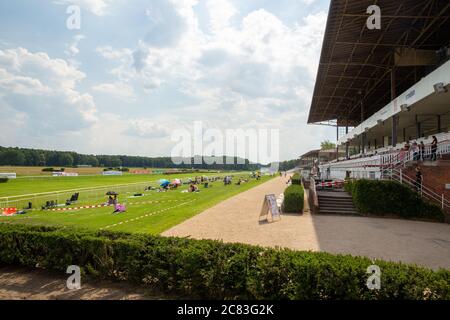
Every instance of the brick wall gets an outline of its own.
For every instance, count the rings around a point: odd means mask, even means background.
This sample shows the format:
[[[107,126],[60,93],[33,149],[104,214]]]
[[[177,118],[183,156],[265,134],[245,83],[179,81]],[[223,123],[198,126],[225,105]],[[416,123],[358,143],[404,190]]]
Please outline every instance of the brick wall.
[[[431,189],[435,192],[440,195],[444,193],[446,199],[450,199],[450,190],[445,190],[445,184],[450,184],[450,166],[431,166],[421,165],[421,169],[423,177],[423,184]],[[403,172],[407,175],[415,180],[415,166],[405,168]]]

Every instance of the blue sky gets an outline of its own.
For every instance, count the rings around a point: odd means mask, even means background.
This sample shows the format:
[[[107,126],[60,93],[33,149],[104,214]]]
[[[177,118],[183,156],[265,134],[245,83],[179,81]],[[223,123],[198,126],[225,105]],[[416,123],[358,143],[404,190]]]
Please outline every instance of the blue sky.
[[[207,128],[228,129],[280,129],[280,160],[292,159],[319,145],[323,139],[335,140],[335,131],[331,128],[306,125],[306,121],[324,32],[329,0],[75,0],[16,0],[0,2],[0,117],[9,123],[0,127],[0,145],[67,150],[98,154],[123,154],[152,156],[169,155],[174,144],[170,133],[177,128],[191,129],[194,121],[202,121]],[[68,30],[66,8],[76,4],[81,10],[81,29]]]

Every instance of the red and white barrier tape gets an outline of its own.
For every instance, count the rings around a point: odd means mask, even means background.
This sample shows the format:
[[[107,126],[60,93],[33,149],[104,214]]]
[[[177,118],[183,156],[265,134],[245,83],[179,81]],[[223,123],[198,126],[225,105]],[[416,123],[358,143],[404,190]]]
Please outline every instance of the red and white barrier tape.
[[[46,210],[48,211],[72,211],[76,210],[85,209],[100,208],[102,207],[113,206],[109,204],[101,204],[99,205],[90,205],[77,207],[61,208],[56,208]],[[153,203],[157,203],[174,202],[181,201],[179,200],[154,200],[150,201],[132,202],[127,203],[129,205],[148,204]]]
[[[324,182],[316,184],[316,187],[339,187],[343,185],[344,183],[344,181],[336,181],[332,182]]]
[[[86,209],[97,208],[111,206],[108,204],[101,204],[99,205],[91,205],[78,207],[64,208],[60,208],[50,209],[47,211],[71,211],[75,210]]]

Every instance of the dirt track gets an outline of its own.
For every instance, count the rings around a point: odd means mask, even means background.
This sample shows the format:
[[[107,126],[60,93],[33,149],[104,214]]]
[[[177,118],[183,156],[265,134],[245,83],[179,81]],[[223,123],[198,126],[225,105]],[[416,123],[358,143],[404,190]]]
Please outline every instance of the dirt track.
[[[2,267],[0,270],[0,300],[77,300],[81,299],[86,300],[131,300],[154,299],[164,299],[167,297],[155,295],[149,296],[144,289],[135,287],[124,283],[115,283],[107,281],[83,283],[83,278],[80,290],[69,290],[66,286],[66,282],[68,275],[63,274],[59,275],[53,272],[52,273],[42,270],[11,267]]]

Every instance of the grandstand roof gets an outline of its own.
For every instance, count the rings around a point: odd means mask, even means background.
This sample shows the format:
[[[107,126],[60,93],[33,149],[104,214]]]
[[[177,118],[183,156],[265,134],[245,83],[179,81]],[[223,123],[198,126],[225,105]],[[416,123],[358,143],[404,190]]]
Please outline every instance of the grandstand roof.
[[[338,119],[338,125],[345,125],[348,118],[350,126],[355,126],[361,122],[361,113],[359,104],[362,100],[365,107],[365,119],[391,102],[391,86],[390,75],[395,62],[395,52],[407,48],[433,50],[435,51],[450,45],[450,1],[446,0],[331,0],[321,56],[308,122],[313,123]],[[395,69],[396,79],[396,91],[399,95],[432,70],[433,66],[402,66]],[[375,4],[381,8],[381,30],[369,30],[365,24],[369,16],[366,12],[368,7]]]
[[[300,159],[304,159],[313,157],[317,158],[321,149],[317,149],[309,151],[304,154],[300,156]]]

